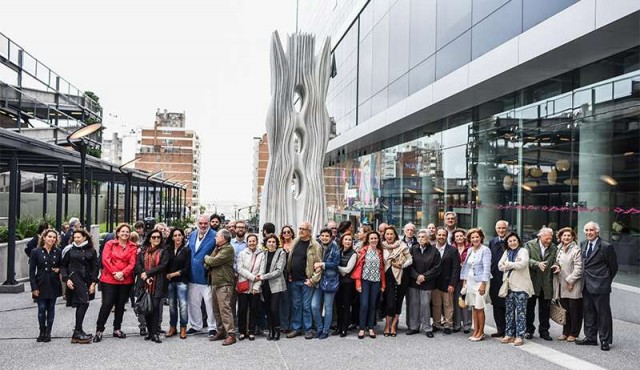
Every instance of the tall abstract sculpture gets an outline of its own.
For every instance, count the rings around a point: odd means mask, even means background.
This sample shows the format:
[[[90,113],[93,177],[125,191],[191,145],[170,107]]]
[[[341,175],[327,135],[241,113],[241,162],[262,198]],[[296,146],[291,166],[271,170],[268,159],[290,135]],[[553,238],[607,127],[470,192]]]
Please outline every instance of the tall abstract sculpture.
[[[326,203],[324,189],[323,164],[330,135],[331,124],[325,104],[331,71],[330,40],[326,39],[319,54],[314,56],[315,44],[315,36],[298,32],[289,36],[287,54],[283,50],[277,31],[272,34],[271,51],[271,102],[266,123],[269,155],[269,160],[261,196],[260,215],[260,222],[273,222],[277,229],[286,224],[298,225],[303,221],[310,221],[316,233],[326,222]]]

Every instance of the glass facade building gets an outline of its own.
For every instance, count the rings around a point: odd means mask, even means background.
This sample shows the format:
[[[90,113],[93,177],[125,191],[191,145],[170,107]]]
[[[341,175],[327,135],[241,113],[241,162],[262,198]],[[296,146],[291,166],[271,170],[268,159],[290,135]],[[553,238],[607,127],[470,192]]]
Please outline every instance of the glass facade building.
[[[633,8],[618,16],[596,14],[596,0],[459,0],[375,0],[354,2],[354,18],[346,20],[342,30],[332,30],[337,74],[331,82],[327,107],[336,124],[337,137],[330,142],[325,168],[329,217],[336,220],[348,219],[375,224],[385,222],[400,226],[412,221],[421,229],[429,223],[442,224],[445,211],[456,211],[461,228],[480,226],[491,235],[496,221],[503,218],[526,239],[531,239],[542,226],[574,228],[582,238],[582,226],[591,220],[599,222],[602,237],[615,244],[621,269],[617,281],[638,285],[640,257],[640,38],[630,25],[639,28],[640,10]],[[541,48],[554,26],[573,13],[594,15],[596,27],[581,34],[553,35],[563,41],[552,48]],[[518,62],[491,72],[490,78],[473,80],[474,68],[492,69],[486,60],[510,58],[509,52],[517,53]],[[600,47],[611,30],[617,30],[615,47]],[[461,74],[467,83],[455,88]],[[316,16],[332,17],[331,11]]]

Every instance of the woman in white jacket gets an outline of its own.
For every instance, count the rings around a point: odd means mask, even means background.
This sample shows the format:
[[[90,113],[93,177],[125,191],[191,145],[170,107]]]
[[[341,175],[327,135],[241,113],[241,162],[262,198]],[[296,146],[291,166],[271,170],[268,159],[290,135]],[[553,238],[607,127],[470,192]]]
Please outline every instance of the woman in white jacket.
[[[265,268],[264,252],[258,247],[258,238],[256,234],[252,234],[247,237],[247,247],[238,254],[237,264],[238,276],[237,291],[238,289],[238,331],[240,334],[239,340],[243,340],[248,337],[249,340],[255,340],[255,334],[262,281],[256,277],[264,274]],[[240,287],[246,284],[248,280],[248,289],[245,291],[241,291]],[[247,310],[249,312],[248,329],[247,326]]]
[[[507,247],[498,264],[499,270],[504,272],[503,278],[503,282],[508,280],[508,293],[505,298],[506,310],[506,322],[505,335],[501,340],[502,343],[514,343],[515,347],[524,344],[524,337],[526,326],[526,318],[527,300],[533,293],[533,285],[531,281],[528,264],[529,256],[527,249],[522,247],[522,243],[520,238],[517,234],[513,232],[506,236]]]

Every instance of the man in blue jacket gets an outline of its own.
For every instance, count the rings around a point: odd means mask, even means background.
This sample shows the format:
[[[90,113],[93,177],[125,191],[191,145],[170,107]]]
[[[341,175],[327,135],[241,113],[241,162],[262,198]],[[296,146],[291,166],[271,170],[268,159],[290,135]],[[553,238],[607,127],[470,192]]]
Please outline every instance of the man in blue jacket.
[[[189,237],[188,245],[191,250],[192,261],[191,266],[190,281],[188,285],[188,309],[190,328],[187,333],[192,334],[199,333],[203,327],[201,303],[204,299],[207,316],[207,320],[209,331],[209,336],[215,336],[216,321],[213,312],[212,292],[208,283],[207,274],[204,264],[204,258],[212,252],[215,246],[216,231],[210,228],[209,215],[201,215],[198,219],[198,228],[197,232],[192,232]]]

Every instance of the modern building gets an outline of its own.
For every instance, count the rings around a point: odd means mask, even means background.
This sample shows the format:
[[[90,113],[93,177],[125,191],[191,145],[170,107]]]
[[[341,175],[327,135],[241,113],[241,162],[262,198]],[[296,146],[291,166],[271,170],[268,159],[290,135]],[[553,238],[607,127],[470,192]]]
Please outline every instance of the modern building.
[[[615,244],[621,269],[616,280],[638,284],[640,258],[640,2],[627,0],[353,0],[349,1],[300,3],[299,30],[316,34],[318,38],[331,37],[337,73],[329,85],[328,112],[336,122],[337,136],[329,142],[325,170],[333,172],[336,194],[326,196],[339,200],[329,216],[338,220],[355,215],[372,223],[386,222],[399,226],[410,221],[423,228],[431,221],[442,225],[444,212],[454,210],[463,229],[478,225],[491,235],[497,219],[506,219],[513,229],[529,240],[543,226],[573,226],[582,238],[582,227],[590,219],[599,222],[602,237]]]
[[[139,159],[135,163],[135,168],[154,173],[161,171],[161,178],[182,184],[187,187],[186,206],[190,206],[193,215],[199,207],[200,158],[200,139],[195,131],[186,129],[186,118],[185,113],[177,113],[157,110],[153,129],[142,129],[140,143]]]
[[[118,133],[112,133],[109,138],[107,135],[103,135],[102,140],[101,154],[101,158],[109,162],[119,165],[123,164],[123,138],[118,135]]]
[[[260,204],[260,196],[264,183],[269,157],[267,136],[265,132],[262,137],[254,137],[254,163],[253,184],[252,188],[253,192],[252,202],[259,210]]]

